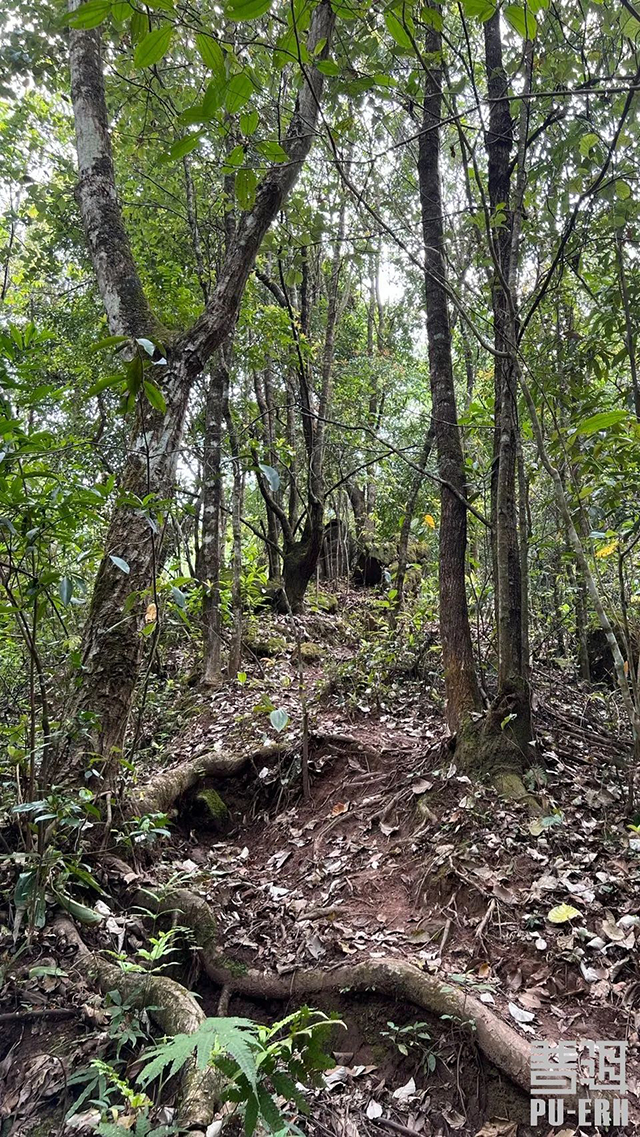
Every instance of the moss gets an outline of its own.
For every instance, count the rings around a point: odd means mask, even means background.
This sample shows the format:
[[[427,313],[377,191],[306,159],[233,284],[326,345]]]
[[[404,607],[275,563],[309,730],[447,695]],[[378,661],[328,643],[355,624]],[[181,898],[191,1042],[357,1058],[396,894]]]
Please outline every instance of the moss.
[[[259,657],[273,658],[285,653],[288,646],[286,639],[280,636],[272,636],[265,638],[257,638],[253,640],[247,640],[248,647]]]
[[[329,614],[334,614],[338,612],[338,599],[335,595],[319,593],[315,601],[315,606],[320,610]]]
[[[249,970],[249,966],[240,961],[227,957],[221,956],[216,960],[216,964],[222,969],[228,972],[232,977],[240,977],[246,975]]]
[[[203,805],[211,818],[217,821],[227,818],[229,814],[228,808],[216,790],[212,789],[202,789],[196,796],[196,801]]]
[[[317,662],[323,658],[326,652],[325,646],[312,642],[305,642],[300,645],[300,658],[305,663],[312,663]]]

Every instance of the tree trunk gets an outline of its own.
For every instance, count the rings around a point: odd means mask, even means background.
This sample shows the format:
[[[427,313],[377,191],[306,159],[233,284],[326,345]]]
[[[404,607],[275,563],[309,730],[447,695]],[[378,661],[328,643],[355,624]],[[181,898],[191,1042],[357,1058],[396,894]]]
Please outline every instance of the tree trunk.
[[[420,469],[414,472],[411,485],[405,506],[398,546],[398,566],[395,583],[396,595],[394,609],[396,618],[402,608],[404,596],[404,586],[407,566],[410,531],[412,522],[415,512],[419,493],[424,481],[424,476],[422,472],[426,467],[429,459],[435,436],[435,425],[432,417],[418,463]]]
[[[225,412],[231,456],[233,477],[232,498],[232,537],[233,541],[232,562],[232,585],[231,604],[233,616],[233,627],[228,662],[227,673],[229,678],[233,679],[240,669],[242,649],[242,596],[241,583],[242,561],[242,522],[243,474],[239,451],[239,443],[232,413],[227,400]]]
[[[489,199],[491,212],[494,265],[492,288],[495,358],[495,409],[494,462],[492,484],[492,519],[494,526],[494,562],[497,605],[498,680],[497,703],[505,709],[509,732],[524,754],[532,736],[529,692],[523,638],[521,557],[519,544],[517,498],[517,464],[519,440],[518,405],[518,378],[514,298],[509,288],[515,274],[512,261],[514,233],[513,215],[510,211],[511,185],[511,153],[514,137],[513,126],[508,97],[508,83],[503,64],[499,9],[484,23],[485,57],[488,89],[491,100],[487,137]]]
[[[428,71],[423,108],[423,128],[420,135],[418,170],[424,244],[427,327],[432,400],[432,412],[438,456],[439,476],[466,498],[466,484],[462,446],[458,424],[452,361],[451,332],[446,289],[446,270],[439,162],[442,91],[442,72],[437,62]],[[465,503],[444,484],[441,488],[441,511],[439,541],[439,607],[448,725],[455,732],[469,712],[481,709],[482,701],[475,671],[466,590],[467,511]],[[427,31],[426,51],[431,58],[440,59],[442,47],[441,33],[434,26]]]
[[[307,65],[284,142],[290,160],[267,171],[258,187],[253,208],[242,214],[217,281],[200,316],[188,331],[167,347],[168,364],[161,380],[167,408],[165,416],[151,410],[141,394],[120,497],[112,517],[103,560],[98,571],[82,645],[82,664],[69,768],[77,778],[89,753],[99,758],[109,776],[122,746],[139,667],[141,626],[144,606],[157,564],[159,540],[149,511],[172,497],[180,443],[191,384],[235,326],[246,282],[265,234],[297,179],[314,139],[325,79],[315,66]],[[99,31],[70,30],[70,63],[79,173],[77,194],[89,249],[112,333],[135,337],[159,335],[134,262],[117,197],[108,125]],[[328,0],[322,0],[313,12],[306,47],[314,63],[327,59],[336,18]],[[129,574],[113,563],[112,554],[128,561]],[[160,368],[154,368],[154,381],[158,381]]]
[[[300,540],[289,543],[285,538],[283,565],[283,584],[291,611],[295,614],[301,612],[307,587],[314,576],[321,551],[324,534],[322,505],[319,509],[311,509],[311,514],[305,525]]]
[[[197,573],[203,589],[202,608],[203,643],[203,683],[208,686],[220,685],[222,681],[221,647],[222,619],[220,600],[220,576],[223,550],[221,537],[222,529],[223,483],[221,462],[224,407],[228,394],[230,345],[224,345],[218,351],[215,364],[211,371],[206,396],[202,482],[202,532]]]

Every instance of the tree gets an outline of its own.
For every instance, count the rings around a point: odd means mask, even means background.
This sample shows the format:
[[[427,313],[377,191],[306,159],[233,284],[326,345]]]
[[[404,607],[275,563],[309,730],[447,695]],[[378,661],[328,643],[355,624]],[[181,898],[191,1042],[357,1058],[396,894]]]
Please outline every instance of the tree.
[[[102,757],[110,774],[121,749],[138,672],[140,653],[139,627],[145,610],[139,599],[147,595],[158,564],[160,531],[155,514],[163,510],[173,491],[179,447],[192,382],[231,331],[237,318],[244,288],[264,236],[295,181],[312,144],[325,77],[316,66],[327,56],[335,19],[328,0],[322,0],[312,15],[306,49],[312,58],[319,44],[315,63],[306,71],[283,144],[288,160],[271,168],[258,186],[253,206],[242,214],[221,271],[203,311],[190,328],[169,343],[154,318],[142,287],[118,204],[108,126],[99,30],[74,27],[70,35],[70,62],[79,174],[78,199],[96,276],[112,334],[150,342],[152,352],[166,352],[161,396],[150,394],[149,381],[144,379],[146,346],[138,347],[130,362],[135,419],[122,485],[121,501],[113,513],[83,637],[82,678],[76,709],[80,717],[95,716],[91,750]],[[82,770],[82,752],[75,759],[76,768]],[[130,612],[126,606],[131,595],[136,599]]]

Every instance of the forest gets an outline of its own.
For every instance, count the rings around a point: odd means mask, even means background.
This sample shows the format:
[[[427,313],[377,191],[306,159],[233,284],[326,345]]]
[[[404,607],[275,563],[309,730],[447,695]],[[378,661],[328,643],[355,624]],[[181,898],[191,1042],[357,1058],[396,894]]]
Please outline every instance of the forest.
[[[640,302],[640,3],[626,0],[6,0],[0,26],[0,1135],[385,1137],[512,1137],[627,1132],[640,1121],[640,392],[637,313]]]

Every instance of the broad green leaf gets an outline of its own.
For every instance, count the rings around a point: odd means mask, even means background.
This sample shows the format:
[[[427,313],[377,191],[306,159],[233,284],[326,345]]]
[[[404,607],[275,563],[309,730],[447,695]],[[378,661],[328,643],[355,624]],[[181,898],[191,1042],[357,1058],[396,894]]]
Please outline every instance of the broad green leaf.
[[[238,143],[224,160],[223,169],[224,172],[232,172],[238,169],[243,164],[245,155],[244,145]]]
[[[160,61],[166,54],[170,46],[173,33],[173,27],[169,22],[164,24],[150,32],[139,43],[134,53],[134,65],[138,68],[150,67]]]
[[[96,352],[127,342],[128,338],[127,336],[119,335],[113,335],[103,338],[92,345],[90,349],[92,352]]]
[[[206,67],[219,77],[224,78],[225,74],[225,65],[224,54],[217,41],[212,36],[201,33],[196,36],[196,45],[200,55]]]
[[[413,32],[412,25],[408,18],[403,22],[394,11],[387,11],[384,15],[385,24],[389,33],[392,37],[397,45],[405,51],[410,52],[414,51],[411,35],[409,34],[408,27]]]
[[[110,12],[111,8],[111,0],[88,0],[68,16],[68,23],[73,27],[77,29],[89,29],[97,27],[106,19]]]
[[[187,598],[185,593],[181,591],[178,587],[172,585],[171,590],[171,595],[173,600],[179,607],[184,609],[186,605]]]
[[[273,0],[229,0],[226,10],[227,17],[235,21],[239,21],[252,20],[258,18],[266,13],[272,6]]]
[[[146,379],[143,385],[146,396],[150,404],[158,411],[162,414],[166,414],[166,402],[163,393],[156,385]]]
[[[226,92],[225,104],[227,111],[231,114],[235,114],[247,103],[253,92],[253,84],[248,74],[244,70],[232,76],[227,85]]]
[[[61,906],[75,919],[88,926],[94,926],[100,924],[103,919],[102,915],[93,909],[86,906],[78,902],[69,896],[61,889],[56,889],[55,895]]]
[[[200,132],[189,134],[178,140],[170,147],[169,151],[160,158],[160,163],[165,163],[177,160],[187,155],[197,148],[200,142],[201,136]]]
[[[71,578],[65,576],[60,579],[58,590],[61,601],[66,606],[68,605],[71,599],[73,591],[73,582]]]
[[[260,154],[266,159],[271,162],[280,163],[285,162],[289,160],[289,156],[282,146],[277,142],[268,140],[258,144],[257,148]]]
[[[589,417],[579,422],[575,429],[577,434],[588,436],[627,420],[629,416],[626,410],[619,409],[602,412]]]
[[[320,73],[332,77],[340,74],[340,67],[335,61],[327,59],[317,62],[315,66]]]
[[[124,381],[123,375],[114,374],[110,375],[104,376],[91,386],[88,392],[90,397],[98,394],[105,389],[121,385]]]
[[[582,157],[587,157],[591,151],[599,142],[599,138],[597,134],[591,132],[582,136],[579,143],[579,151]]]
[[[269,718],[272,726],[278,732],[284,730],[290,721],[290,717],[287,712],[287,711],[281,708],[277,708],[270,712]]]
[[[504,14],[507,21],[514,31],[524,39],[529,40],[535,40],[537,33],[537,22],[532,12],[525,7],[515,4],[507,4],[504,9]]]
[[[259,119],[259,115],[257,110],[251,110],[253,111],[241,113],[239,122],[241,133],[246,137],[251,136],[255,131],[258,125]]]
[[[249,168],[238,170],[235,181],[235,192],[238,203],[243,210],[247,210],[251,209],[254,203],[257,183],[257,176],[254,170]]]
[[[627,200],[631,195],[631,188],[627,182],[621,179],[618,179],[615,184],[616,194],[620,200]]]
[[[272,466],[262,463],[258,463],[259,467],[262,473],[269,483],[272,492],[276,493],[280,487],[281,481],[277,470]]]
[[[481,22],[486,22],[495,13],[496,5],[490,0],[462,0],[462,5],[465,15],[472,19],[477,19]]]

